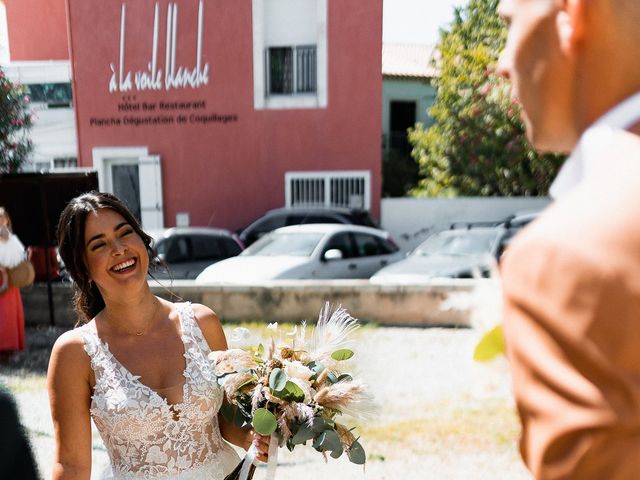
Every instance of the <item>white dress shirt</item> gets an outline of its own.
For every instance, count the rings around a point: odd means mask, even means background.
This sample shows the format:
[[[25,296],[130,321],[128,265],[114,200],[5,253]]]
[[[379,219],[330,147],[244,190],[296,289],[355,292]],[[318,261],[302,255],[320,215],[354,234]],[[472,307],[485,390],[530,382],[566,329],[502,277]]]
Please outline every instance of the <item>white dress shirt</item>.
[[[588,153],[598,150],[597,146],[607,145],[616,130],[623,130],[632,126],[640,120],[640,92],[633,95],[620,103],[603,115],[586,130],[581,137],[576,147],[564,164],[550,188],[550,194],[554,199],[558,199],[575,188],[588,176],[590,171],[595,170],[593,161],[597,161],[597,157]]]

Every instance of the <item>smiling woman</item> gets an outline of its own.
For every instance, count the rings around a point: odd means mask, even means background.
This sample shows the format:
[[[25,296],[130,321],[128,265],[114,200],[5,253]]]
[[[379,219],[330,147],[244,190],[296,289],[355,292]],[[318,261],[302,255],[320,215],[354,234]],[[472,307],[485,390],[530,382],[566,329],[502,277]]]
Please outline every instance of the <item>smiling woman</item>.
[[[172,479],[211,478],[221,480],[238,465],[239,457],[225,440],[247,449],[253,441],[258,451],[258,459],[265,460],[269,440],[226,422],[218,413],[222,404],[222,395],[206,356],[213,350],[226,350],[226,340],[217,316],[207,307],[185,303],[174,304],[153,295],[146,280],[154,256],[150,236],[143,232],[136,219],[119,199],[111,194],[92,192],[73,199],[62,213],[58,228],[60,253],[74,282],[76,307],[83,325],[62,335],[53,347],[48,374],[48,386],[57,447],[52,476],[55,480],[73,478],[89,479],[91,472],[91,418],[101,434],[112,463],[109,478],[123,479],[136,477]]]

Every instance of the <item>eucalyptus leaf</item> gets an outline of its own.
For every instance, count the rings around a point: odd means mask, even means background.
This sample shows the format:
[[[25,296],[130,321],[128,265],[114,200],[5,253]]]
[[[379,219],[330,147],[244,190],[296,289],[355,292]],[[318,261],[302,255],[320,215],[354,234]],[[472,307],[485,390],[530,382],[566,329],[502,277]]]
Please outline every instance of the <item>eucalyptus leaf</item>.
[[[334,351],[331,355],[331,356],[334,360],[341,361],[349,359],[353,357],[354,353],[352,350],[348,349],[339,349],[341,350]]]
[[[315,439],[314,443],[314,447],[320,448],[323,451],[331,451],[342,450],[342,444],[340,439],[337,433],[333,429],[329,429],[324,431]]]
[[[475,348],[473,356],[474,360],[478,362],[487,362],[492,360],[498,356],[505,353],[505,343],[501,325],[498,325],[483,336],[478,343]]]
[[[265,436],[270,435],[276,430],[277,426],[277,420],[275,416],[268,410],[264,408],[260,408],[255,411],[253,418],[252,425],[255,431],[261,435]]]
[[[343,453],[344,451],[341,445],[340,449],[336,450],[333,450],[330,455],[331,455],[332,458],[336,459],[340,457]]]
[[[333,429],[336,423],[331,420],[320,417],[314,417],[312,424],[312,430],[317,433],[320,433],[328,429]]]
[[[258,357],[259,356],[263,356],[265,352],[265,349],[263,344],[259,344],[257,350]]]
[[[330,383],[334,384],[338,382],[338,378],[333,372],[329,372],[327,376],[327,379]]]
[[[301,425],[298,430],[292,438],[292,444],[302,444],[309,440],[314,439],[315,432],[307,425]]]
[[[302,402],[305,397],[304,391],[297,385],[291,381],[287,381],[283,391],[284,391],[284,399],[288,401]]]
[[[354,441],[351,445],[347,450],[347,454],[350,461],[355,464],[360,465],[365,464],[366,460],[366,455],[364,450],[362,446],[358,441]]]
[[[341,374],[337,379],[338,382],[345,381],[352,381],[353,379],[354,378],[350,375],[345,373],[346,374]]]
[[[303,390],[294,383],[290,381],[286,381],[284,388],[280,391],[274,391],[273,394],[277,397],[289,402],[302,402],[305,397]]]
[[[279,368],[272,369],[269,379],[269,385],[271,389],[275,392],[280,392],[286,387],[287,383],[287,378],[286,374],[283,370]]]
[[[320,374],[325,368],[325,366],[315,361],[312,361],[307,364],[308,368],[314,372],[314,373],[310,378],[310,380],[316,380],[317,378]]]

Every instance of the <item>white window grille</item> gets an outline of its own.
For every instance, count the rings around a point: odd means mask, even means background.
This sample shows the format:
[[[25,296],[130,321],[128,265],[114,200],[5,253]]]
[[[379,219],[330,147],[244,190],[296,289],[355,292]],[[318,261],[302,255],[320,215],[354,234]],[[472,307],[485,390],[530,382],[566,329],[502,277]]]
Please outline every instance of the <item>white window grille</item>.
[[[356,208],[369,210],[371,206],[371,171],[325,171],[323,172],[286,172],[285,177],[285,206],[290,207],[333,207]]]
[[[316,45],[309,46],[281,47],[269,47],[266,53],[267,73],[267,95],[282,94],[288,95],[296,93],[315,93],[317,86],[316,73],[317,69],[316,60]]]

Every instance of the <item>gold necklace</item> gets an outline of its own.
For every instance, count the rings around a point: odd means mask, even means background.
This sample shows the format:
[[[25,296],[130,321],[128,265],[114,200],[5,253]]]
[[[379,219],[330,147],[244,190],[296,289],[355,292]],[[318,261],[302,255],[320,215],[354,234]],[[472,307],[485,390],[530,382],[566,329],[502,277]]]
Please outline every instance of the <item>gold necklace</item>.
[[[145,335],[149,329],[150,326],[153,320],[153,319],[156,315],[160,306],[160,302],[156,298],[154,302],[155,303],[155,307],[151,316],[149,317],[147,321],[144,329],[133,332],[127,331],[126,333],[130,335],[141,336]],[[108,324],[109,322],[109,318],[108,316],[106,320]]]

